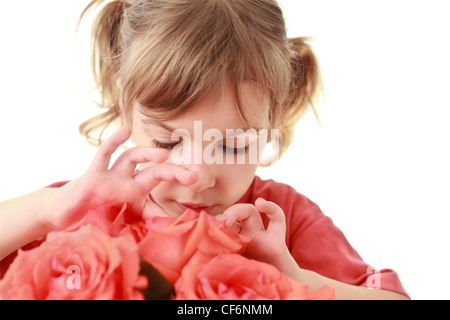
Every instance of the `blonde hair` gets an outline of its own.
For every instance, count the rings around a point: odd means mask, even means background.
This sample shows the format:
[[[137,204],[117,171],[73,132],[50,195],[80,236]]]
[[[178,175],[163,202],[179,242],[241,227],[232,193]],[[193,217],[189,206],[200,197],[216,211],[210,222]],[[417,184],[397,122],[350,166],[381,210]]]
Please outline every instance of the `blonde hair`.
[[[316,115],[313,102],[321,90],[321,78],[317,60],[306,38],[287,39],[284,19],[280,8],[275,0],[234,0],[230,1],[212,0],[126,0],[116,1],[94,0],[84,10],[80,19],[93,8],[99,9],[92,26],[92,46],[91,59],[94,78],[102,99],[99,104],[108,111],[82,123],[79,131],[93,144],[100,144],[103,130],[117,120],[125,123],[130,117],[133,105],[138,105],[141,112],[162,121],[167,120],[185,112],[208,94],[217,93],[228,83],[232,83],[240,114],[245,117],[239,98],[239,83],[246,80],[255,80],[270,100],[269,120],[271,128],[279,128],[279,155],[283,153],[292,141],[295,124],[311,106]],[[92,137],[96,129],[101,131],[97,138]]]

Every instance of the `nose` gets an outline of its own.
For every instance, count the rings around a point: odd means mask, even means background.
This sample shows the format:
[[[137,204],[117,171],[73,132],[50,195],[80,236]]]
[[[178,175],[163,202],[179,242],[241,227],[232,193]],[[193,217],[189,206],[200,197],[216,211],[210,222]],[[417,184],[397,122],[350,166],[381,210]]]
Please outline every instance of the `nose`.
[[[214,165],[211,165],[203,163],[201,164],[195,164],[189,165],[189,169],[197,172],[199,178],[194,184],[189,187],[196,192],[199,192],[215,186],[216,182],[216,177]]]

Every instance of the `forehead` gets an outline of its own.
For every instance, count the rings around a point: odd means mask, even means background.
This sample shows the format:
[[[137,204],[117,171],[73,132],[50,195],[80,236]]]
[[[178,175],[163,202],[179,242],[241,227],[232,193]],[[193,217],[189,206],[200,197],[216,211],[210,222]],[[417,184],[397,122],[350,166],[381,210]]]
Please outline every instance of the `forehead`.
[[[182,114],[163,121],[149,115],[144,121],[153,125],[158,125],[168,130],[172,131],[179,128],[188,128],[192,125],[194,121],[202,121],[203,128],[215,128],[223,130],[230,129],[249,129],[247,128],[261,129],[269,127],[269,99],[254,81],[247,81],[239,84],[239,97],[237,97],[231,85],[225,87],[216,94],[210,94],[201,99]]]

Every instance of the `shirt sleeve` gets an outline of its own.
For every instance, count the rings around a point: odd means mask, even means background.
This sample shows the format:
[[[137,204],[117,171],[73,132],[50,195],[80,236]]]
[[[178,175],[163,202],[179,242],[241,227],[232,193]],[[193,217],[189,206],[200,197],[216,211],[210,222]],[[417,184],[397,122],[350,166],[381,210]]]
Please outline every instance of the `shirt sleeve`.
[[[329,217],[325,216],[317,205],[299,193],[292,203],[289,218],[288,246],[292,255],[301,268],[313,271],[326,277],[340,281],[348,284],[392,291],[408,296],[400,281],[396,272],[390,269],[377,270],[368,264],[364,262],[362,258],[350,244],[341,230],[335,226],[333,222]]]
[[[408,296],[400,281],[396,272],[390,269],[375,270],[372,266],[364,262],[362,258],[350,244],[341,230],[335,226],[332,220],[323,214],[319,206],[290,186],[270,180],[262,180],[257,177],[253,186],[252,202],[259,196],[276,203],[283,209],[286,217],[286,243],[293,257],[301,268],[315,272],[323,276],[348,284],[388,290]]]

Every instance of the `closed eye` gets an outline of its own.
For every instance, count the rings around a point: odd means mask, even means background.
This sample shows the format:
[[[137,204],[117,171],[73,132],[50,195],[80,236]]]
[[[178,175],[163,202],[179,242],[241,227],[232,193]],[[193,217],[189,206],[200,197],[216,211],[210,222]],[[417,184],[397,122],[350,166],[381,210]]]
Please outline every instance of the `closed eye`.
[[[248,146],[236,148],[235,147],[231,147],[224,145],[222,145],[223,150],[229,153],[239,154],[243,154],[247,153],[249,148]]]
[[[227,152],[228,153],[241,154],[245,154],[248,152],[249,146],[239,147],[232,147],[224,145],[219,145],[219,147],[221,146],[223,151]],[[158,141],[153,139],[152,142],[152,147],[156,148],[167,149],[172,149],[181,142],[181,138],[179,142],[171,143],[166,143]]]
[[[155,148],[168,149],[172,149],[181,142],[181,140],[177,142],[173,143],[164,143],[153,139],[152,142],[152,146]]]

